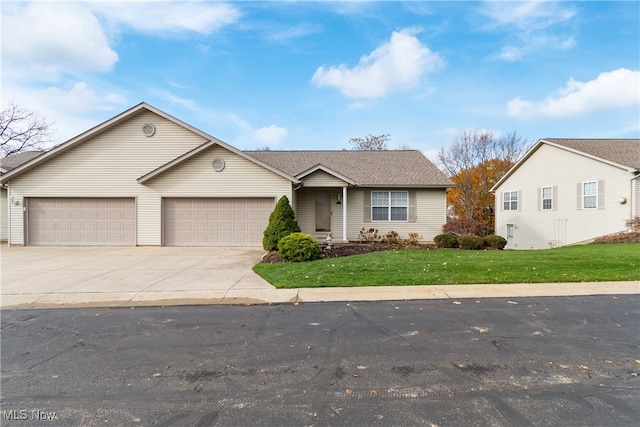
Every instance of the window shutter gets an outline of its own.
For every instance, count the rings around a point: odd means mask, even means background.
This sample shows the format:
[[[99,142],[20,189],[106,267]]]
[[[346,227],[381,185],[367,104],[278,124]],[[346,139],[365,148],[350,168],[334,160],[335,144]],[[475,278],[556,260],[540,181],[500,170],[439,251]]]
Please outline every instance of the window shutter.
[[[538,200],[537,205],[538,203],[538,209],[539,211],[542,210],[542,194],[543,190],[542,188],[538,188]]]
[[[582,183],[578,183],[577,186],[577,209],[580,210],[582,209]]]
[[[557,211],[557,186],[553,186],[552,189],[552,209],[553,211]]]
[[[371,191],[367,190],[366,189],[363,193],[364,202],[363,209],[364,218],[363,219],[364,222],[371,222]]]
[[[522,211],[522,192],[523,191],[519,190],[517,192],[517,209],[518,211]]]
[[[604,180],[600,180],[597,182],[598,188],[598,206],[597,208],[601,210],[605,209],[605,184]]]
[[[408,222],[412,223],[417,221],[417,217],[416,196],[416,192],[415,190],[411,190],[409,191],[408,192]]]
[[[504,211],[504,192],[500,193],[500,199],[499,203],[500,207],[500,211]]]

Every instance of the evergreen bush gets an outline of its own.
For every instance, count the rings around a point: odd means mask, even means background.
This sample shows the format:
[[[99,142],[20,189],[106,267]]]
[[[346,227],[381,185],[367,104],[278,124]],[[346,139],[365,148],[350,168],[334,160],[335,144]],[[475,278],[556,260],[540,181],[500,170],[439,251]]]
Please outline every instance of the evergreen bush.
[[[458,248],[458,239],[454,236],[450,234],[441,234],[434,237],[434,242],[438,248]]]
[[[461,249],[474,250],[480,250],[484,249],[485,242],[483,238],[472,234],[469,234],[458,237],[458,245]]]
[[[278,255],[285,261],[299,262],[310,261],[319,258],[321,253],[321,250],[318,244],[312,237],[307,234],[299,232],[295,232],[284,237],[278,242]]]
[[[269,223],[263,234],[263,248],[266,250],[274,250],[278,249],[278,242],[284,237],[292,233],[300,232],[301,230],[295,218],[295,214],[286,196],[282,196],[278,201],[274,209],[269,218]]]
[[[489,247],[493,249],[503,250],[507,243],[506,239],[498,235],[489,235],[484,237],[484,241],[485,247]]]

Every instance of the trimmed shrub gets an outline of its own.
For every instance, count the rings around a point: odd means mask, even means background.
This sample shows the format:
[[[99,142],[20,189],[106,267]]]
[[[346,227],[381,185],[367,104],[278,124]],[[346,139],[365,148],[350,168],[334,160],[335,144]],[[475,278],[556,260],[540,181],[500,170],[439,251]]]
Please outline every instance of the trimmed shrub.
[[[382,239],[382,242],[390,244],[397,244],[401,242],[401,239],[399,235],[395,230],[391,230],[384,235]]]
[[[266,250],[271,250],[278,249],[278,242],[284,237],[292,233],[300,232],[301,230],[295,218],[295,214],[291,206],[287,197],[283,196],[278,201],[273,211],[270,215],[268,225],[263,234],[263,248]]]
[[[378,229],[371,228],[367,229],[363,227],[360,231],[359,233],[359,237],[358,241],[362,243],[369,243],[378,242],[382,239],[380,238]]]
[[[458,248],[458,239],[454,236],[450,234],[441,234],[434,237],[434,242],[438,248]]]
[[[321,250],[318,244],[312,237],[307,234],[299,232],[295,232],[283,237],[278,244],[278,255],[285,261],[299,262],[310,261],[319,258],[321,253]]]
[[[454,233],[458,235],[463,235],[472,234],[478,236],[484,236],[489,234],[490,230],[486,225],[479,221],[472,219],[456,219],[445,224],[442,228],[443,233]]]
[[[410,232],[409,234],[408,232],[408,237],[404,242],[406,245],[411,246],[418,246],[420,241],[423,238],[419,233],[415,232]]]
[[[461,249],[474,250],[480,250],[484,249],[484,240],[482,237],[471,234],[469,234],[458,237],[458,244]]]
[[[506,239],[498,235],[489,235],[484,237],[484,241],[485,247],[489,247],[489,248],[501,250],[505,247],[507,243]]]

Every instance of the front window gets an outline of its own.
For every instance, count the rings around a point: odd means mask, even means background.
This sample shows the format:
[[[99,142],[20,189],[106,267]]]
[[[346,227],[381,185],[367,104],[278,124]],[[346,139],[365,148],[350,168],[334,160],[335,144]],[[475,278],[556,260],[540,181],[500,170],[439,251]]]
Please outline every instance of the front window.
[[[408,192],[404,191],[373,191],[371,194],[372,221],[407,221],[408,217]]]
[[[551,187],[543,187],[542,190],[542,209],[545,210],[550,210],[553,208],[552,204],[553,192],[553,188]]]
[[[583,182],[583,209],[597,209],[597,181],[591,181],[589,182]]]
[[[507,192],[503,192],[503,210],[517,210],[518,208],[518,192],[516,191],[511,191]]]

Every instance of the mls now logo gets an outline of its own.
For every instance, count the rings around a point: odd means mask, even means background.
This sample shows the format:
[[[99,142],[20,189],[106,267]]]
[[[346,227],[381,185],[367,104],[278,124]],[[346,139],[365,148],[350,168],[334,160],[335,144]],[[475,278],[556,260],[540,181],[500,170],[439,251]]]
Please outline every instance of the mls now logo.
[[[29,414],[27,410],[2,410],[2,419],[3,419],[7,421],[14,420],[12,421],[23,420],[27,420],[29,416]]]

